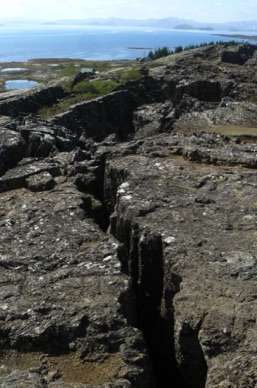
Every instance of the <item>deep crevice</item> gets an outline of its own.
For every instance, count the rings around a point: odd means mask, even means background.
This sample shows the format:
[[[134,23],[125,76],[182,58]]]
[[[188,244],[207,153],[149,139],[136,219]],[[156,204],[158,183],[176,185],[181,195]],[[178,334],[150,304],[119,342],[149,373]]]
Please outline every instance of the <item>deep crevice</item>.
[[[131,278],[131,283],[136,299],[135,303],[136,317],[134,320],[136,327],[141,330],[145,338],[152,363],[155,379],[155,383],[153,388],[188,388],[190,387],[179,373],[175,359],[173,327],[174,325],[172,301],[175,294],[179,289],[180,278],[174,275],[172,280],[172,290],[164,292],[164,278],[163,245],[161,235],[152,233],[148,230],[141,230],[137,223],[131,223],[127,220],[119,219],[117,223],[113,223],[111,230],[113,234],[125,246],[126,264],[123,269]]]
[[[108,230],[123,245],[121,256],[122,271],[130,276],[132,290],[135,296],[135,306],[126,306],[126,298],[120,300],[123,312],[131,324],[141,330],[145,338],[153,368],[155,382],[152,388],[190,388],[194,387],[201,388],[205,386],[207,368],[202,352],[199,361],[202,367],[194,382],[187,382],[178,369],[175,358],[173,300],[174,296],[180,290],[179,286],[182,280],[179,276],[171,273],[167,276],[164,268],[163,245],[162,236],[145,229],[141,230],[139,224],[116,214],[115,210],[116,194],[118,186],[125,181],[124,171],[114,175],[108,171],[109,185],[105,186],[106,172],[106,161],[103,154],[99,162],[97,177],[97,190],[92,193],[103,204],[99,210],[92,210],[92,217],[105,233]],[[197,336],[194,332],[194,344],[201,350]],[[196,380],[200,385],[195,385]]]
[[[137,297],[137,304],[138,326],[144,335],[149,349],[150,355],[153,365],[155,377],[155,388],[166,388],[171,387],[178,388],[187,386],[179,374],[175,362],[173,338],[173,316],[169,316],[166,312],[167,305],[165,298],[163,300],[164,278],[164,270],[162,246],[162,239],[160,235],[153,235],[144,232],[140,237],[139,244],[139,278],[137,284],[135,284],[135,290]],[[163,312],[163,304],[166,305]]]

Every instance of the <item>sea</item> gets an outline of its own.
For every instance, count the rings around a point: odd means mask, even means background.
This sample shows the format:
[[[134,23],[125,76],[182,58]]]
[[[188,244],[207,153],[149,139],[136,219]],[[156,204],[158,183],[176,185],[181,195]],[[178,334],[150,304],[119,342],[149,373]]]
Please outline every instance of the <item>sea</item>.
[[[0,62],[18,62],[41,58],[64,58],[94,60],[132,60],[136,58],[147,56],[150,50],[154,50],[160,47],[166,46],[172,50],[177,46],[197,45],[210,42],[236,40],[241,42],[245,40],[219,36],[228,32],[202,31],[193,30],[193,31],[165,29],[133,27],[104,27],[80,26],[54,26],[50,25],[34,26],[0,26]]]

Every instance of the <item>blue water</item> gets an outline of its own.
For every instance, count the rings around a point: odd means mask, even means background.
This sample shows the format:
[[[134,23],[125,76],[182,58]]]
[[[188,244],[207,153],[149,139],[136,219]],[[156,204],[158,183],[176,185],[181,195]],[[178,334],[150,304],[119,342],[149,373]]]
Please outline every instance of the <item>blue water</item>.
[[[42,26],[35,28],[17,28],[0,26],[0,62],[21,61],[38,58],[74,58],[96,60],[107,60],[134,59],[138,57],[147,55],[150,49],[166,46],[172,50],[177,46],[185,47],[186,45],[214,42],[221,40],[225,41],[232,40],[230,38],[215,36],[215,32],[166,30],[146,28],[113,27],[61,26]],[[140,49],[133,49],[136,47],[140,47]]]
[[[29,80],[9,80],[5,82],[5,87],[7,90],[24,89],[31,88],[36,86],[39,85],[37,82]]]

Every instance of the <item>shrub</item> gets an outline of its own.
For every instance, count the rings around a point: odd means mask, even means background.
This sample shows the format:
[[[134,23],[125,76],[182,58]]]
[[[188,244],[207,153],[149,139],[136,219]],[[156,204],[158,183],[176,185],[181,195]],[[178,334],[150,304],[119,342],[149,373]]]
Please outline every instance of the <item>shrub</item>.
[[[67,76],[71,77],[76,75],[79,71],[79,67],[77,66],[73,63],[70,63],[66,65],[65,66],[63,69],[63,73],[66,77]]]
[[[102,95],[106,94],[110,92],[119,85],[116,81],[112,80],[91,80],[93,81],[87,80],[85,80],[80,82],[74,86],[73,91],[82,93],[86,93],[88,95]]]
[[[131,69],[122,74],[121,79],[122,83],[127,83],[125,82],[136,80],[142,77],[142,75],[138,70],[134,69]]]

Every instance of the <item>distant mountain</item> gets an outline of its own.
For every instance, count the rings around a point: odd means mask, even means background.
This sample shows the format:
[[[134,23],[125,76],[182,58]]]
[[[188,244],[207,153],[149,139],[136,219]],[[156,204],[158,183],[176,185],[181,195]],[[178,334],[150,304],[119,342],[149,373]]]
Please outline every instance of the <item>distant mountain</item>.
[[[84,19],[78,20],[74,19],[66,20],[62,20],[54,21],[60,24],[68,24],[81,25],[104,26],[118,26],[123,27],[121,26],[143,27],[166,28],[173,28],[180,23],[185,23],[189,21],[181,19],[170,17],[171,18],[157,19],[124,19],[118,18],[96,19]]]
[[[151,28],[174,29],[191,30],[220,31],[243,32],[241,31],[256,32],[257,30],[257,20],[236,22],[218,23],[201,23],[191,20],[181,19],[174,17],[170,17],[159,19],[126,19],[113,17],[105,19],[101,18],[81,19],[45,20],[17,19],[0,19],[0,23],[6,25],[36,25],[79,25],[98,26],[121,27],[147,27]]]
[[[54,25],[59,25],[59,23],[55,22],[44,22],[41,24],[46,25],[51,25],[49,26],[53,25],[56,26]]]
[[[249,21],[236,22],[218,23],[201,23],[191,20],[184,19],[180,19],[175,17],[166,17],[168,18],[156,19],[126,19],[118,18],[98,19],[100,18],[92,19],[70,20],[55,20],[54,22],[62,25],[65,24],[83,25],[102,26],[108,26],[112,27],[117,26],[124,27],[128,26],[135,27],[147,27],[169,29],[173,29],[179,26],[189,26],[189,29],[203,30],[212,31],[210,30],[229,31],[257,31],[257,20]]]
[[[174,27],[174,29],[183,30],[200,30],[209,31],[213,31],[213,28],[209,27],[193,27],[192,25],[186,24],[180,24],[182,25],[178,25]]]

